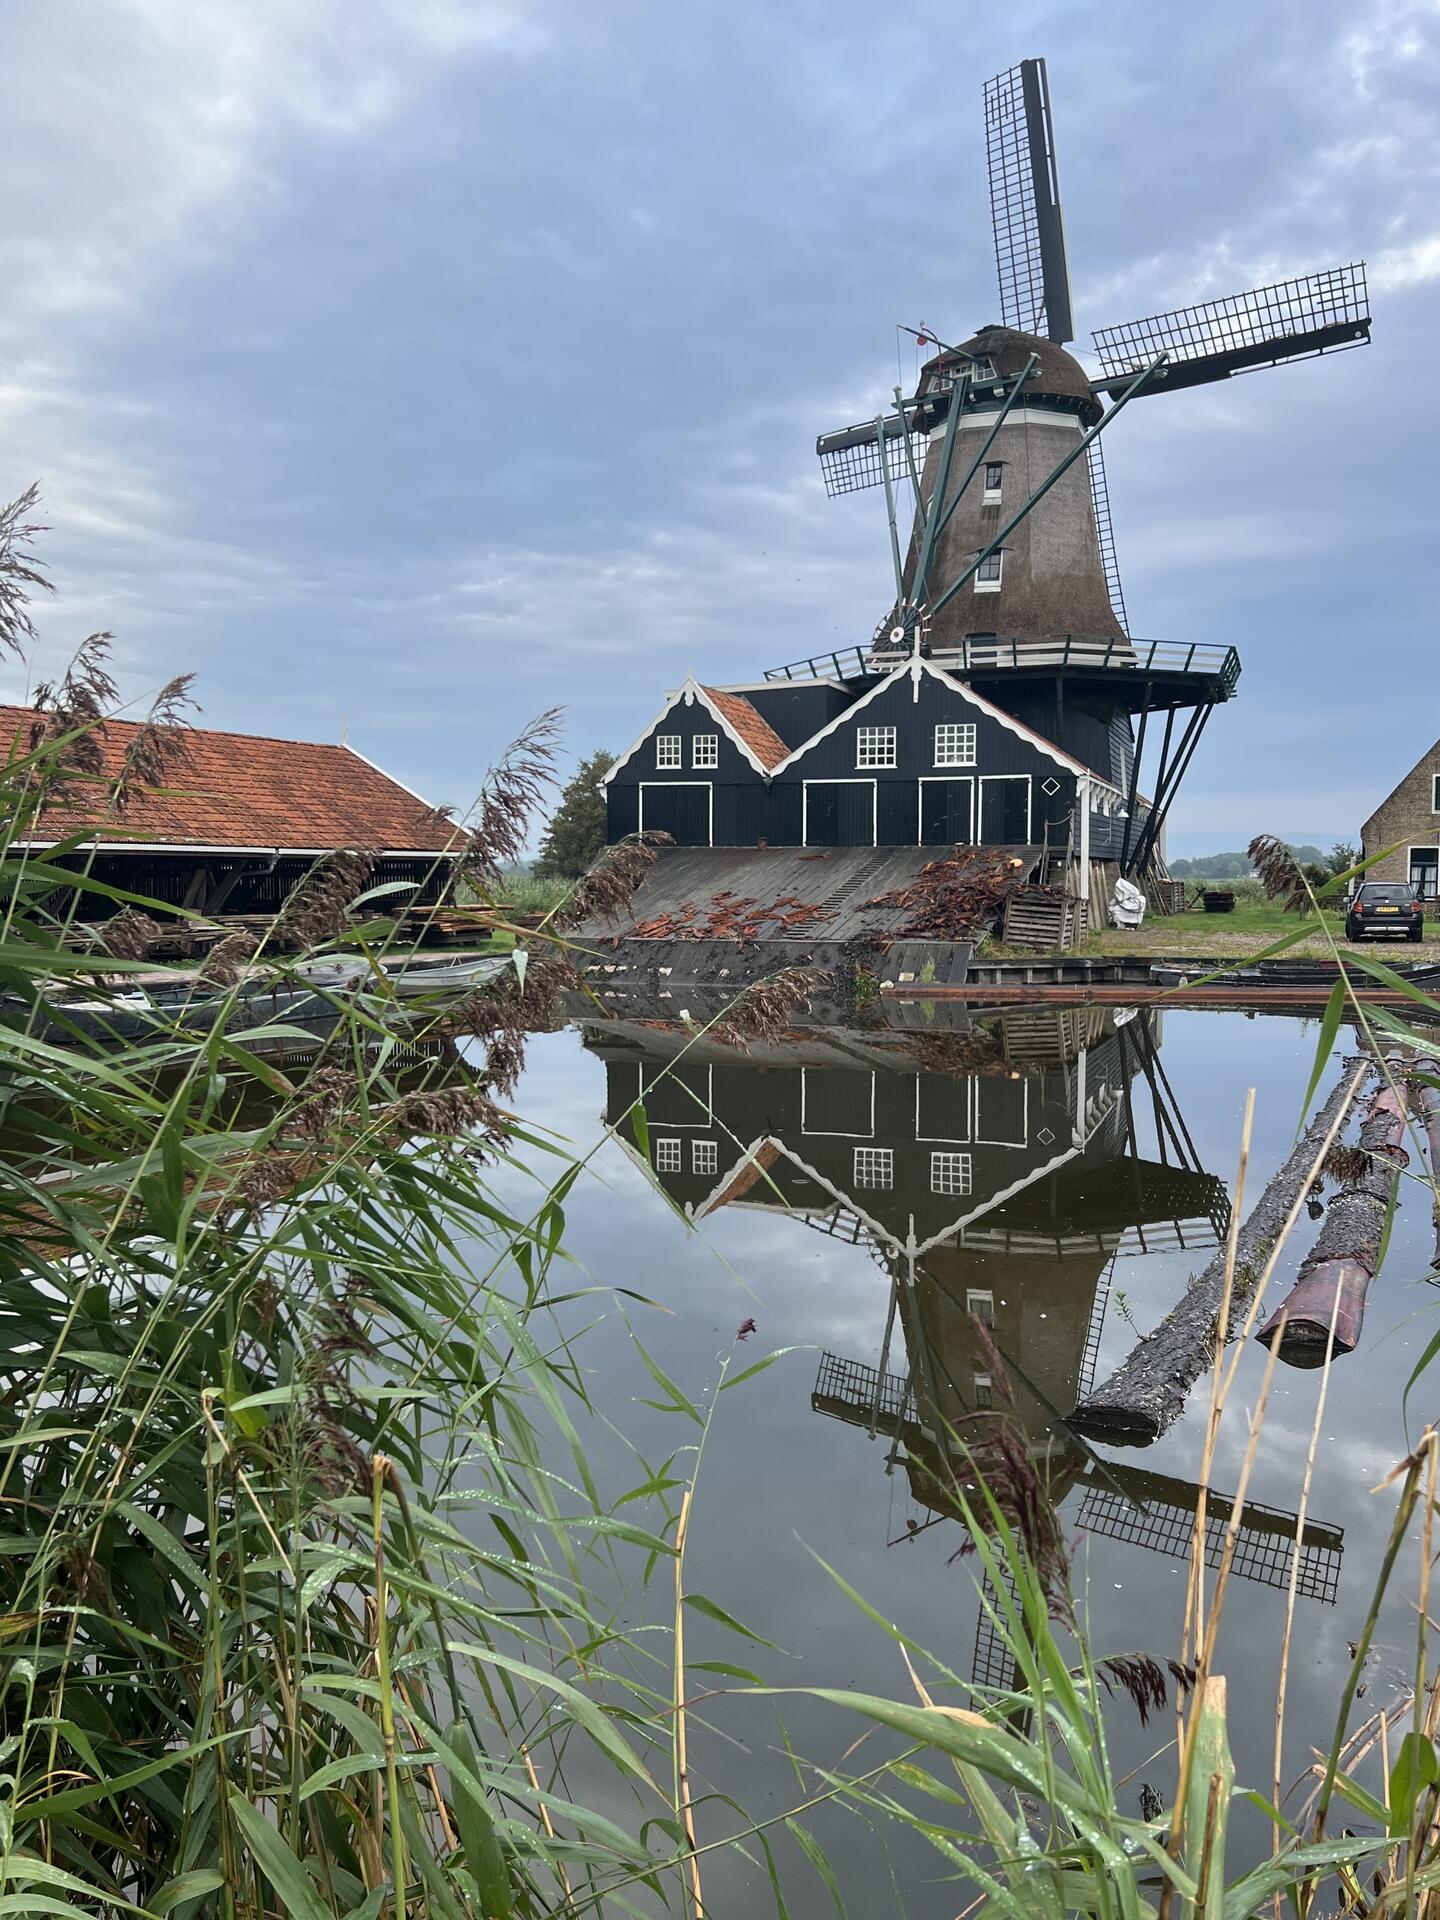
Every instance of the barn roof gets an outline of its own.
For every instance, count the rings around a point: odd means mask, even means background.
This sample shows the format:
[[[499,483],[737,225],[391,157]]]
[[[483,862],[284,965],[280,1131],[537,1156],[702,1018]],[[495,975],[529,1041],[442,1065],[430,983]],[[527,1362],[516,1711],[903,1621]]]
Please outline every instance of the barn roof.
[[[742,695],[706,686],[703,690],[707,698],[745,743],[768,772],[785,759],[790,749],[749,699]]]
[[[106,845],[307,852],[362,846],[385,852],[437,853],[456,846],[457,830],[449,819],[349,747],[255,736],[211,729],[185,730],[186,759],[174,766],[164,787],[133,794],[122,814],[108,806],[108,796],[142,727],[138,723],[109,719],[97,730],[104,770],[95,781],[72,782],[69,800],[44,808],[32,838],[47,843],[93,827]],[[33,710],[0,706],[0,756],[26,751]]]

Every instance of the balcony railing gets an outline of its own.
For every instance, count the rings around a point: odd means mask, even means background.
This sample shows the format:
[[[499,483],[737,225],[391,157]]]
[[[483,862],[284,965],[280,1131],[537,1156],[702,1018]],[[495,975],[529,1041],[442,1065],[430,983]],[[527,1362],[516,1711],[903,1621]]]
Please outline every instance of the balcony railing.
[[[1240,656],[1234,646],[1101,636],[1061,635],[1024,638],[970,637],[953,645],[928,646],[924,656],[938,665],[964,672],[1035,669],[1200,675],[1219,682],[1224,699],[1234,694],[1241,672]],[[767,680],[778,681],[814,678],[850,678],[889,669],[909,656],[908,646],[890,646],[883,637],[866,649],[856,646],[802,659],[765,672]]]

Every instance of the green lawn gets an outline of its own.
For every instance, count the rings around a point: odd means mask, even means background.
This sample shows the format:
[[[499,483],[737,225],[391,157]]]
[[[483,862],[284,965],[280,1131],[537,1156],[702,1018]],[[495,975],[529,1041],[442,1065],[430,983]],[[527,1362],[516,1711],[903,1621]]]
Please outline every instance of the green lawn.
[[[1238,904],[1230,914],[1210,914],[1195,909],[1173,917],[1148,914],[1144,925],[1134,932],[1107,928],[1094,932],[1083,950],[1090,953],[1244,957],[1259,952],[1284,935],[1294,931],[1301,918],[1274,904]],[[1396,939],[1366,940],[1363,951],[1387,953],[1395,960],[1440,959],[1440,921],[1427,920],[1424,941],[1416,943]],[[1312,922],[1312,931],[1284,957],[1329,958],[1332,952],[1321,926]],[[1326,914],[1327,924],[1342,952],[1358,950],[1344,940],[1342,913]]]

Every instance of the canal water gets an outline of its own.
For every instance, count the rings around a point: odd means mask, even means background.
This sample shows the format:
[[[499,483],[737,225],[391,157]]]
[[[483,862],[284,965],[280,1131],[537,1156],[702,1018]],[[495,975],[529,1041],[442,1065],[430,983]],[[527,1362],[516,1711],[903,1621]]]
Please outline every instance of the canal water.
[[[973,1320],[989,1324],[1031,1452],[1047,1464],[1096,1654],[1178,1654],[1209,1376],[1174,1429],[1148,1450],[1082,1449],[1058,1422],[1092,1381],[1103,1380],[1211,1257],[1225,1230],[1247,1089],[1259,1090],[1249,1188],[1252,1201],[1293,1144],[1318,1039],[1314,1021],[1214,1012],[1037,1011],[977,1023],[950,1009],[814,1028],[742,1051],[701,1038],[656,1003],[532,1040],[519,1110],[590,1159],[566,1204],[567,1284],[595,1289],[563,1310],[595,1411],[583,1428],[595,1477],[614,1499],[667,1463],[677,1480],[693,1470],[696,1425],[662,1401],[631,1336],[693,1403],[708,1408],[720,1377],[778,1353],[775,1363],[718,1399],[692,1513],[685,1584],[766,1639],[769,1649],[692,1610],[687,1657],[750,1667],[776,1689],[835,1687],[913,1698],[895,1642],[846,1595],[841,1580],[963,1681],[1005,1686],[1010,1666],[981,1616],[977,1562],[944,1491],[943,1434],[1005,1395]],[[1401,1396],[1437,1321],[1428,1190],[1408,1181],[1358,1350],[1334,1365],[1301,1558],[1283,1774],[1288,1787],[1325,1745],[1393,1513],[1394,1492],[1371,1491],[1408,1449]],[[1270,1797],[1275,1691],[1297,1509],[1321,1374],[1279,1367],[1274,1382],[1218,1646],[1239,1781]],[[864,1720],[795,1692],[770,1700],[725,1690],[696,1704],[690,1742],[700,1840],[717,1840],[749,1819],[770,1820],[882,1755]],[[806,1816],[840,1875],[850,1911],[949,1915],[969,1904],[940,1855],[883,1817],[835,1802]],[[1167,1797],[1173,1784],[1172,1713],[1140,1719],[1122,1695],[1107,1721],[1125,1806],[1138,1813],[1142,1782]],[[1391,1593],[1355,1717],[1391,1703],[1405,1689],[1417,1572],[1411,1555]],[[668,1567],[645,1583],[639,1555],[611,1574],[617,1621],[656,1628],[653,1650],[666,1661],[672,1600]],[[1210,1479],[1220,1497],[1236,1490],[1266,1352],[1249,1343]],[[714,1912],[771,1911],[764,1870],[728,1853],[706,1859]],[[773,1835],[795,1917],[834,1912],[830,1894],[781,1827]],[[503,1175],[517,1206],[555,1176],[549,1155]],[[629,1826],[654,1813],[599,1778],[583,1785]],[[1318,1229],[1303,1216],[1271,1297],[1277,1301]],[[1427,1375],[1412,1393],[1410,1433],[1429,1416],[1435,1388]],[[1267,1829],[1239,1807],[1240,1849],[1253,1855]],[[744,1684],[696,1672],[692,1692]],[[635,1675],[664,1694],[664,1666]],[[1325,1085],[1354,1037],[1341,1034]]]

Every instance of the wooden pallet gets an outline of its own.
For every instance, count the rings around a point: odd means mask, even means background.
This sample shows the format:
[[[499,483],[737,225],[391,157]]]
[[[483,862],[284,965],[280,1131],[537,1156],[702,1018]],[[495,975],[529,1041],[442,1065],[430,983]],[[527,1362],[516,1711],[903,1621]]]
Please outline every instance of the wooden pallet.
[[[1006,903],[1002,937],[1005,944],[1038,952],[1062,951],[1075,947],[1085,936],[1088,925],[1088,907],[1086,901],[1057,892],[1046,894],[1013,895]]]

